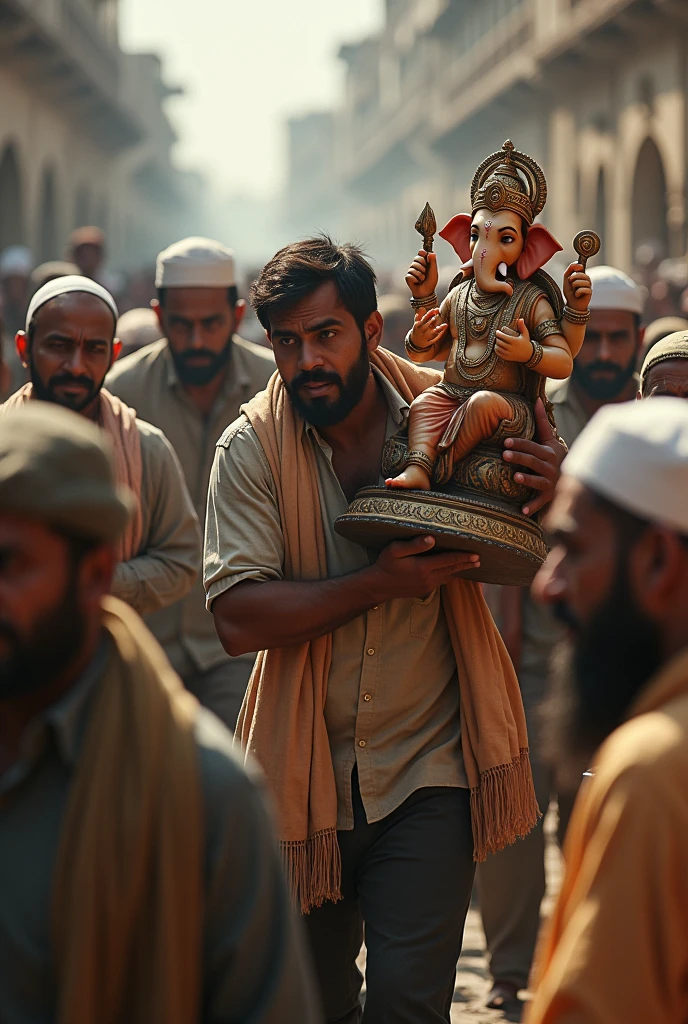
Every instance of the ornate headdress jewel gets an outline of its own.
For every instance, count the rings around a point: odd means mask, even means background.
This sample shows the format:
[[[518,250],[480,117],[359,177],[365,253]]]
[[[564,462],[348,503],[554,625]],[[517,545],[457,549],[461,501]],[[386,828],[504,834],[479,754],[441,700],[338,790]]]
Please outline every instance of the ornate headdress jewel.
[[[500,151],[486,158],[476,170],[471,187],[472,214],[485,207],[495,213],[501,210],[510,210],[520,215],[530,225],[545,206],[547,195],[547,186],[543,171],[532,158],[515,150],[512,142],[507,140]]]

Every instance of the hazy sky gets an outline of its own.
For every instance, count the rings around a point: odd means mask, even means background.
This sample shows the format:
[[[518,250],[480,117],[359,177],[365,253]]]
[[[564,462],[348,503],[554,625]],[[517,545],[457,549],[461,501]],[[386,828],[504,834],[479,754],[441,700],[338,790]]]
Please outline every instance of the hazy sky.
[[[186,96],[168,101],[168,108],[181,138],[176,153],[182,166],[203,170],[220,189],[267,196],[277,189],[284,175],[284,116],[330,107],[339,95],[344,66],[335,57],[341,42],[357,40],[380,26],[383,0],[120,0],[120,36],[123,49],[156,51],[163,58],[165,81],[186,88]]]

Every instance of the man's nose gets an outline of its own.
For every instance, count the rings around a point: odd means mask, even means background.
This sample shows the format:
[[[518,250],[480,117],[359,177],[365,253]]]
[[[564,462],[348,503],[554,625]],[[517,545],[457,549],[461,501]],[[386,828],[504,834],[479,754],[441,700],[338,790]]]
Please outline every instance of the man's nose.
[[[598,360],[605,362],[614,362],[614,350],[609,335],[602,333],[598,346]]]
[[[205,347],[202,326],[201,324],[196,322],[193,326],[191,334],[191,348],[196,349],[201,349]]]
[[[554,604],[565,596],[566,587],[565,580],[561,572],[561,567],[564,556],[563,548],[555,547],[550,552],[545,562],[536,575],[532,585],[532,596],[540,604]]]
[[[68,367],[70,372],[75,376],[82,375],[86,372],[83,347],[79,344],[76,344],[73,349],[68,360]]]
[[[315,343],[304,340],[300,346],[299,361],[299,370],[311,370],[323,365],[323,361],[321,347]]]

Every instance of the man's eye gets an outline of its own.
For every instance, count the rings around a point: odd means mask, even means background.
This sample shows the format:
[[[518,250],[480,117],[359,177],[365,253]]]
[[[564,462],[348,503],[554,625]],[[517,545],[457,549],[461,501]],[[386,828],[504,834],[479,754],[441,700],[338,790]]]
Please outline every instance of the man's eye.
[[[336,332],[332,330],[327,330],[320,332],[320,336],[321,340],[328,340],[335,337]]]
[[[295,338],[281,338],[279,342],[280,346],[292,346],[295,342]]]

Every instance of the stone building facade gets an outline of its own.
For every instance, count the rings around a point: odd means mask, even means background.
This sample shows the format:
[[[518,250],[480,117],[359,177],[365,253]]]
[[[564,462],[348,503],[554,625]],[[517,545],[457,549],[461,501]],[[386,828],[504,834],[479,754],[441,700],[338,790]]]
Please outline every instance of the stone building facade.
[[[0,250],[11,244],[28,244],[37,262],[61,257],[69,231],[78,226],[95,223],[107,232],[110,264],[131,270],[151,261],[160,248],[193,227],[199,191],[195,176],[176,171],[169,157],[175,135],[162,106],[171,91],[162,81],[160,60],[152,54],[123,54],[117,40],[117,0],[0,0]]]
[[[550,197],[542,218],[567,248],[577,229],[594,226],[603,238],[603,259],[630,270],[638,245],[651,241],[662,257],[684,257],[687,249],[686,200],[688,139],[688,4],[683,0],[447,0],[386,0],[386,22],[381,34],[340,51],[346,66],[345,100],[338,115],[340,188],[350,200],[349,235],[365,239],[380,264],[394,269],[405,265],[419,242],[412,225],[426,200],[430,200],[441,223],[468,206],[468,190],[474,167],[507,138],[540,161],[547,175]]]

